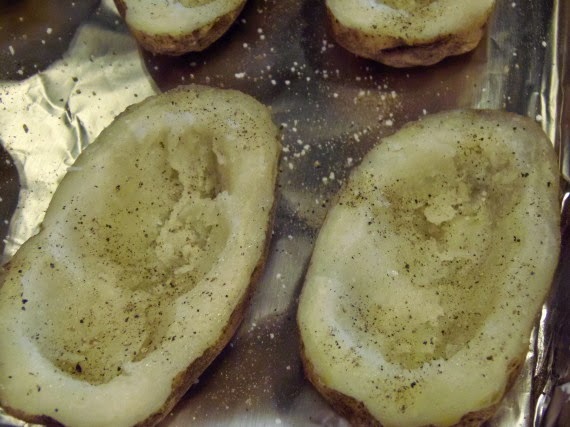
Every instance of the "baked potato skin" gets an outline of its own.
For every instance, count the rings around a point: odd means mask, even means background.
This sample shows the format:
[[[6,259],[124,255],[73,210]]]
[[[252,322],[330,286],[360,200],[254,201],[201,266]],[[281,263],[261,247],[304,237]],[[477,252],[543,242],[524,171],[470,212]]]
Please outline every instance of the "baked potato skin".
[[[334,410],[344,417],[354,426],[383,426],[381,419],[371,415],[374,408],[360,399],[343,392],[330,386],[331,381],[328,377],[327,369],[341,363],[339,358],[330,358],[319,364],[314,362],[314,343],[307,339],[308,344],[304,344],[305,336],[311,335],[307,331],[311,330],[314,324],[307,326],[298,311],[297,321],[301,342],[300,352],[305,374],[307,379],[331,406]],[[522,369],[528,350],[528,345],[524,345],[515,352],[504,357],[505,385],[491,395],[484,405],[465,410],[463,414],[459,413],[449,424],[439,424],[435,421],[428,421],[425,425],[420,422],[413,425],[434,427],[442,425],[463,426],[480,426],[494,416],[503,398],[512,388]],[[504,112],[487,110],[474,110],[468,113],[471,118],[493,119],[494,116],[503,116],[499,121],[506,120],[505,124],[511,123],[509,127],[523,129],[528,133],[528,140],[543,140],[542,147],[539,152],[528,156],[546,163],[553,172],[557,170],[555,151],[548,148],[547,140],[541,129],[530,119]],[[347,383],[356,384],[364,382],[368,375],[372,377],[377,373],[371,370],[359,372],[359,376],[351,377],[344,371],[339,375],[346,375]],[[553,184],[554,191],[550,192],[546,206],[550,206],[553,213],[558,211],[558,197],[557,184]],[[539,310],[529,312],[529,322],[535,324],[538,319]],[[338,202],[336,199],[323,224],[321,231],[326,228],[331,219],[330,213]],[[349,179],[339,193],[354,190]],[[307,270],[309,276],[317,263],[313,258]],[[465,379],[475,376],[475,372],[465,371],[463,375]],[[552,220],[553,234],[559,227],[559,222]],[[484,360],[491,360],[483,354],[478,359],[484,364]],[[387,425],[400,425],[390,420],[386,420]],[[538,171],[544,165],[536,163],[535,167]],[[364,366],[360,360],[353,363],[357,366]],[[557,254],[553,251],[552,260],[558,259]],[[550,178],[557,178],[557,174],[549,177],[548,187],[550,187]],[[315,252],[319,252],[319,245],[317,240]],[[346,296],[340,289],[337,294]],[[357,340],[353,341],[355,348],[358,344]],[[302,303],[304,289],[300,297]],[[310,280],[306,278],[305,287]],[[544,284],[545,290],[550,283]],[[365,159],[361,164],[367,164]],[[334,316],[327,312],[330,318]],[[545,220],[549,224],[551,219]],[[335,253],[332,248],[330,254]],[[351,194],[360,194],[355,191]],[[344,199],[345,204],[350,204]],[[331,326],[332,331],[336,326]],[[336,335],[331,331],[331,336]],[[442,398],[441,402],[447,402]],[[436,396],[433,400],[438,401]],[[362,198],[367,199],[364,194]]]
[[[378,33],[370,33],[358,28],[354,28],[343,25],[334,15],[327,5],[327,13],[330,30],[339,45],[358,56],[372,60],[396,68],[404,68],[433,65],[448,57],[462,55],[475,49],[479,44],[484,34],[488,15],[482,17],[479,21],[471,23],[464,31],[452,34],[443,34],[438,38],[414,42]]]
[[[363,403],[353,398],[328,387],[321,380],[310,361],[306,356],[303,346],[301,341],[300,355],[306,378],[315,388],[319,393],[334,409],[339,414],[345,418],[354,426],[379,427],[384,426],[371,414]],[[499,404],[497,403],[479,411],[465,414],[453,427],[478,427],[493,417],[498,408]],[[510,390],[521,370],[524,362],[524,354],[520,359],[511,362],[511,368],[507,387],[505,390],[505,394]],[[427,425],[424,427],[438,427],[431,425]]]
[[[211,45],[226,33],[241,12],[245,4],[245,0],[235,9],[224,15],[220,16],[214,21],[191,32],[183,34],[153,34],[128,26],[130,31],[142,48],[153,53],[171,56],[179,56],[189,52],[197,52],[202,51]],[[114,0],[116,6],[122,18],[125,19],[128,7],[124,0]]]
[[[268,254],[271,241],[272,229],[275,217],[275,211],[276,203],[273,203],[268,213],[266,222],[263,227],[265,237],[261,249],[261,254],[252,270],[247,286],[244,290],[243,294],[231,313],[228,321],[223,327],[216,339],[214,344],[207,348],[202,355],[172,378],[170,395],[161,407],[142,421],[132,425],[149,427],[157,424],[167,416],[184,395],[198,379],[204,371],[222,351],[235,334],[243,318],[255,289],[256,283],[260,280]],[[66,426],[48,415],[28,413],[24,410],[13,408],[0,398],[0,406],[9,414],[26,422],[50,426]],[[188,90],[194,90],[204,99],[213,89],[205,86],[191,85],[189,89],[181,88],[173,90],[173,93]],[[4,283],[4,279],[12,269],[18,268],[15,264],[9,262],[0,268],[0,289]],[[278,155],[270,175],[274,184],[273,188],[274,200],[277,187],[277,175]],[[139,109],[138,104],[129,107],[114,120],[118,120],[129,116],[130,112]],[[275,135],[279,134],[276,127]],[[23,245],[30,245],[29,241]],[[231,92],[239,93],[236,91],[226,91]]]

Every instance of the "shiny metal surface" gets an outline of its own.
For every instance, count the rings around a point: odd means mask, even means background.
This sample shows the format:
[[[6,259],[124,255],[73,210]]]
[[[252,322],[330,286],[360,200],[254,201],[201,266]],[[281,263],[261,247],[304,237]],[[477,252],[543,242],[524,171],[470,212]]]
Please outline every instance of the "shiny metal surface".
[[[570,89],[568,70],[569,6],[562,0],[498,1],[484,41],[473,53],[424,69],[395,70],[355,57],[334,44],[326,26],[322,0],[251,0],[230,32],[207,51],[172,59],[141,52],[125,29],[111,1],[104,0],[96,10],[96,2],[66,2],[68,12],[48,13],[61,8],[61,1],[43,1],[44,14],[38,17],[32,0],[1,4],[0,37],[0,116],[0,141],[16,167],[2,166],[0,176],[0,214],[11,223],[5,239],[4,261],[36,230],[52,193],[81,150],[125,107],[157,91],[192,82],[243,90],[270,106],[282,130],[284,150],[280,171],[277,217],[268,262],[244,323],[235,338],[161,426],[219,426],[316,425],[343,426],[347,423],[330,409],[302,376],[295,316],[297,299],[314,240],[329,203],[352,168],[377,139],[391,133],[407,122],[428,113],[458,107],[503,108],[538,119],[561,152],[563,175],[568,176],[570,106],[562,91]],[[567,210],[564,204],[565,241],[562,260],[549,302],[545,306],[522,374],[490,426],[570,426],[569,332],[570,318]],[[0,424],[19,425],[15,419],[0,415]],[[16,210],[5,201],[14,200],[19,188],[19,201]],[[7,27],[8,18],[27,25]]]

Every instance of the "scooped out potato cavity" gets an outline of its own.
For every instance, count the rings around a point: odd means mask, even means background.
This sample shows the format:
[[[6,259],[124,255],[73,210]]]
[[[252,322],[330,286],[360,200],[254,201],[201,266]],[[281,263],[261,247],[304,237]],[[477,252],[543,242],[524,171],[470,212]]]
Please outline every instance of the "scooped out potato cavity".
[[[0,404],[12,414],[34,422],[54,421],[72,426],[110,426],[151,425],[163,418],[229,340],[241,320],[253,283],[262,266],[272,215],[279,148],[277,133],[268,109],[249,96],[233,91],[189,85],[154,97],[127,109],[80,155],[59,186],[46,213],[40,232],[24,244],[2,272],[0,297]]]
[[[355,169],[320,231],[300,299],[298,315],[305,369],[311,381],[336,409],[360,426],[377,423],[387,427],[477,425],[491,416],[517,374],[528,350],[531,331],[550,286],[558,259],[560,240],[557,160],[550,141],[532,120],[504,112],[465,110],[437,114],[408,125],[373,148]]]

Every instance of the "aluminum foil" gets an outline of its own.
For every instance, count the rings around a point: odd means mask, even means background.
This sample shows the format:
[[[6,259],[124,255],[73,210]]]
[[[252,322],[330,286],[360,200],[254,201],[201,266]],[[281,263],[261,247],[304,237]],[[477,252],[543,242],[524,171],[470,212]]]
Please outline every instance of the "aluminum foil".
[[[4,261],[8,260],[25,240],[35,233],[56,186],[83,148],[124,108],[152,94],[181,84],[199,83],[242,90],[270,106],[282,132],[284,151],[280,168],[277,217],[268,263],[242,327],[230,344],[161,425],[165,427],[193,425],[233,425],[237,426],[300,425],[345,426],[347,422],[335,414],[303,377],[295,319],[297,299],[314,241],[329,203],[353,167],[379,138],[392,133],[406,122],[437,111],[459,107],[501,108],[527,115],[539,121],[560,152],[562,177],[569,178],[570,104],[562,95],[570,88],[568,66],[570,7],[562,0],[498,1],[485,38],[475,52],[423,69],[395,70],[351,55],[335,44],[326,26],[323,0],[250,0],[234,27],[208,51],[170,59],[140,51],[118,16],[112,1],[23,0],[0,3],[0,172],[0,229]],[[570,331],[570,313],[567,192],[562,202],[564,240],[561,261],[550,299],[544,306],[523,371],[489,426],[570,426]],[[10,426],[23,424],[0,412],[0,424]]]

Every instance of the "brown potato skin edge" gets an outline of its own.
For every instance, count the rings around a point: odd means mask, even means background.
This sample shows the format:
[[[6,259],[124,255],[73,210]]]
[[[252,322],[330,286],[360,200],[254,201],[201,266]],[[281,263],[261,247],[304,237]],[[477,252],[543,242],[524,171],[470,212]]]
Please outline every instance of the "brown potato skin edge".
[[[352,397],[339,392],[326,386],[315,371],[314,367],[305,354],[303,343],[301,339],[300,350],[301,358],[306,378],[307,378],[319,393],[332,407],[336,412],[348,420],[350,424],[354,426],[383,427],[383,425],[369,412],[364,403]],[[462,416],[459,422],[453,425],[453,427],[478,427],[491,418],[496,412],[503,397],[512,387],[523,366],[524,360],[524,355],[516,360],[512,360],[509,364],[507,384],[502,396],[499,396],[498,401],[494,404],[478,411],[470,412]],[[433,425],[425,425],[424,427],[438,427]]]
[[[178,373],[172,382],[172,392],[161,408],[141,422],[137,423],[132,427],[151,427],[157,424],[167,416],[175,406],[197,381],[206,368],[211,364],[227,345],[241,324],[254,292],[257,282],[261,279],[268,256],[276,213],[276,208],[278,203],[277,180],[277,171],[281,156],[281,152],[275,164],[274,175],[275,185],[273,202],[266,228],[266,233],[263,250],[251,275],[249,284],[241,299],[232,313],[228,322],[215,344],[206,350],[200,357],[196,359],[184,370]],[[0,401],[0,406],[8,414],[28,423],[45,425],[51,427],[65,427],[65,425],[47,415],[39,415],[29,414],[20,410],[4,405]],[[3,268],[8,270],[11,263],[7,262]]]
[[[346,27],[337,20],[331,10],[327,6],[327,15],[332,34],[339,45],[358,56],[364,57],[395,68],[404,68],[422,66],[428,66],[438,63],[447,57],[460,55],[474,50],[480,42],[485,32],[484,28],[491,12],[480,20],[474,23],[464,31],[453,34],[444,34],[433,40],[411,43],[404,40],[389,36],[368,34],[355,28]]]
[[[151,34],[137,29],[127,24],[130,31],[142,48],[153,53],[174,56],[179,56],[189,52],[198,52],[204,50],[221,37],[230,27],[237,18],[245,5],[246,1],[243,0],[237,8],[227,14],[220,16],[214,21],[191,32],[177,35],[167,34]],[[114,0],[116,7],[124,21],[128,7],[125,0]]]

